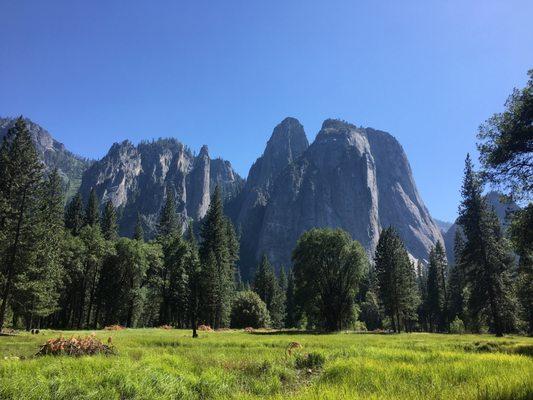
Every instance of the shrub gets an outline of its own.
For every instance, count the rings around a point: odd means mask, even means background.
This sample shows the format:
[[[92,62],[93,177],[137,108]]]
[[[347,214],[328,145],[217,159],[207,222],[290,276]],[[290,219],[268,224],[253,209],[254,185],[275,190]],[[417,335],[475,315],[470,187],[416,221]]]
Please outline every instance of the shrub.
[[[74,337],[67,339],[62,337],[48,339],[45,344],[42,345],[36,356],[51,355],[62,355],[77,356],[103,354],[109,355],[116,353],[110,336],[108,339],[108,343],[105,344],[93,334],[85,337]]]
[[[112,326],[108,326],[104,327],[104,330],[113,331],[117,331],[126,329],[125,327],[118,325],[110,325]]]
[[[463,334],[465,331],[465,327],[463,321],[457,317],[451,322],[450,327],[450,333],[457,334]]]
[[[211,332],[214,330],[208,325],[199,325],[197,329],[199,331],[207,332]]]
[[[297,369],[301,369],[316,370],[321,369],[325,363],[325,357],[320,353],[314,352],[302,355],[297,353],[295,360],[295,365]]]
[[[231,328],[243,328],[247,327],[258,328],[268,327],[270,323],[270,317],[265,304],[255,292],[251,291],[244,291],[237,294],[232,306],[231,317]]]

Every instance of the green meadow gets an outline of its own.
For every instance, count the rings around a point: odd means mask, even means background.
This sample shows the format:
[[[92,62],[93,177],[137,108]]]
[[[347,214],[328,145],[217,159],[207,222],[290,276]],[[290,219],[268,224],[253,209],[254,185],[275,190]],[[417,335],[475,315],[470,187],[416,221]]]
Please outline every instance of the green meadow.
[[[86,356],[82,357],[56,356],[34,357],[40,346],[47,338],[60,336],[60,331],[43,331],[38,335],[23,334],[0,337],[0,399],[69,399],[364,399],[533,399],[533,339],[518,336],[499,338],[481,335],[400,334],[396,335],[342,333],[325,335],[265,332],[246,333],[241,331],[200,332],[200,338],[192,339],[189,331],[154,329],[130,329],[121,331],[97,331],[96,335],[106,342],[110,335],[118,354],[110,356]],[[317,357],[321,362],[307,365],[298,361],[305,360],[308,353],[323,355]],[[290,342],[298,342],[303,347],[288,354],[287,348]],[[91,333],[85,332],[64,332],[65,336]]]

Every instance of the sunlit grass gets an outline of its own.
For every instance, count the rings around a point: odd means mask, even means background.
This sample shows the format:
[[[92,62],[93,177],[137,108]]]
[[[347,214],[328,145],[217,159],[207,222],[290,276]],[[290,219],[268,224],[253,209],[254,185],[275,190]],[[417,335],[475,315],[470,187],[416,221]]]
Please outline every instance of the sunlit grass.
[[[321,335],[284,334],[272,335],[231,332],[200,333],[200,339],[191,339],[189,331],[152,329],[138,329],[119,331],[96,331],[104,341],[111,335],[119,355],[73,358],[62,356],[31,357],[47,338],[60,335],[55,331],[44,331],[38,336],[24,334],[14,337],[0,337],[0,399],[257,399],[261,398],[338,399],[533,399],[533,359],[531,355],[533,339],[521,337],[494,338],[490,336],[410,334],[395,335],[347,334]],[[287,344],[295,340],[303,345],[303,353],[316,352],[325,356],[326,361],[322,370],[296,369],[293,356],[286,355]],[[9,357],[26,357],[18,360]],[[65,336],[74,334],[66,331]]]

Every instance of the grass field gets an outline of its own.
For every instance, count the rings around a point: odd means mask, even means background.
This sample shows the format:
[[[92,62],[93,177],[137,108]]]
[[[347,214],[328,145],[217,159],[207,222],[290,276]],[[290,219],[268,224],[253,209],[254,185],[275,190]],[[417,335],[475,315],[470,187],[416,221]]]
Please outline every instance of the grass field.
[[[151,329],[137,329],[112,332],[98,331],[97,336],[106,339],[112,336],[118,355],[74,358],[65,356],[32,357],[47,338],[58,336],[59,332],[45,331],[36,337],[25,333],[15,337],[0,337],[0,399],[256,399],[260,398],[297,399],[533,399],[533,339],[521,337],[494,338],[490,336],[464,335],[403,334],[399,335],[351,334],[312,335],[308,334],[262,334],[238,332],[223,332],[201,333],[198,339],[190,339],[190,331]],[[293,341],[303,344],[300,353],[319,352],[326,358],[322,368],[297,368],[295,364],[296,354],[286,355],[287,344]]]

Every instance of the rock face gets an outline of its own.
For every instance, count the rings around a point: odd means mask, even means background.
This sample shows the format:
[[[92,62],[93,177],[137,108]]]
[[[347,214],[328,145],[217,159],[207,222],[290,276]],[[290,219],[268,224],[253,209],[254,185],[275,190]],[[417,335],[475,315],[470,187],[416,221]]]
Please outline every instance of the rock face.
[[[369,254],[373,253],[382,227],[393,225],[398,230],[411,254],[417,258],[426,259],[430,248],[437,240],[443,240],[440,231],[431,218],[417,191],[406,156],[401,146],[390,134],[368,128],[364,129],[342,121],[326,120],[313,143],[308,147],[302,127],[295,119],[286,119],[276,128],[264,154],[259,158],[251,169],[247,183],[233,208],[239,210],[234,222],[241,228],[243,238],[241,272],[248,279],[253,273],[257,260],[265,253],[276,266],[290,265],[290,256],[298,238],[303,232],[314,227],[338,227],[346,230],[368,250]],[[287,150],[287,144],[299,144]],[[278,159],[271,154],[283,154]],[[292,138],[297,137],[298,141],[280,138]],[[265,162],[274,159],[275,163]],[[250,233],[255,234],[252,241]]]
[[[265,211],[271,195],[275,181],[281,172],[300,157],[305,152],[309,146],[303,127],[298,120],[288,117],[276,126],[262,156],[258,158],[252,166],[242,192],[229,203],[226,208],[241,235],[241,257],[240,261],[242,274],[244,279],[249,279],[250,268],[243,267],[256,264],[258,244]]]
[[[220,185],[224,197],[229,198],[239,191],[244,181],[233,170],[228,162],[219,159],[211,160],[209,156],[207,146],[203,146],[197,157],[184,145],[173,139],[160,139],[156,141],[140,143],[137,147],[128,141],[114,144],[105,157],[95,163],[84,173],[80,190],[85,199],[94,187],[102,204],[110,200],[119,211],[119,224],[120,234],[127,236],[132,234],[138,215],[142,218],[143,226],[148,237],[152,237],[155,232],[158,216],[168,188],[174,189],[179,217],[183,223],[189,218],[197,221],[204,216],[209,206],[210,196],[216,185]]]
[[[484,196],[489,206],[493,208],[503,229],[506,229],[509,224],[509,220],[508,216],[521,208],[515,202],[504,202],[501,194],[495,191],[491,191]],[[444,243],[446,248],[446,252],[449,265],[454,264],[455,260],[454,251],[454,244],[456,232],[461,229],[456,221],[447,231],[444,235]]]
[[[80,185],[83,172],[91,163],[91,161],[76,155],[67,150],[63,144],[55,140],[48,131],[37,124],[28,119],[25,119],[27,126],[37,150],[45,166],[45,171],[50,171],[57,168],[62,178],[68,197],[72,196],[78,189]],[[14,124],[17,119],[11,118],[0,118],[0,142],[4,138],[8,131]]]
[[[444,236],[446,233],[453,224],[453,222],[450,222],[441,220],[434,218],[434,221],[441,231]]]

